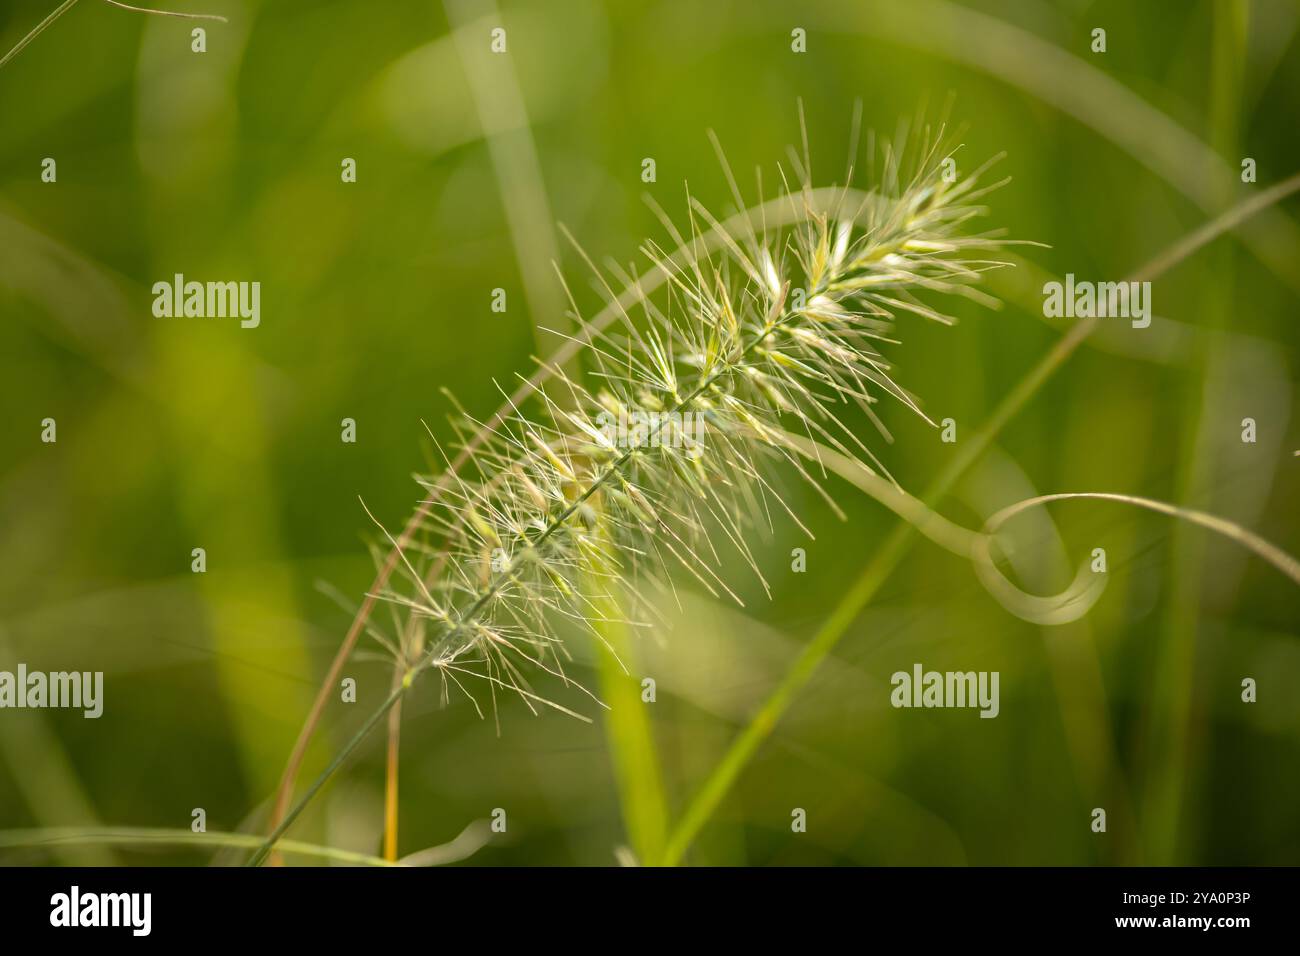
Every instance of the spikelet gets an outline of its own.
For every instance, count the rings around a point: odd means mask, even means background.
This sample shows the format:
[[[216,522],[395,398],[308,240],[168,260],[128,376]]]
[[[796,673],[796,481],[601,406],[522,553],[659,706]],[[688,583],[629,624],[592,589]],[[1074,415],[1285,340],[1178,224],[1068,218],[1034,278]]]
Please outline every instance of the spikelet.
[[[741,229],[709,249],[702,237],[722,227],[698,201],[690,200],[687,238],[664,219],[680,255],[647,241],[641,250],[661,279],[656,293],[641,293],[612,329],[586,327],[586,376],[549,367],[552,388],[536,387],[492,429],[463,412],[456,426],[462,446],[475,438],[471,467],[426,482],[434,500],[383,597],[402,610],[399,652],[414,673],[431,667],[442,675],[444,696],[454,687],[471,697],[470,678],[520,693],[528,704],[560,707],[533,691],[528,674],[538,668],[565,680],[565,636],[583,628],[599,640],[600,609],[623,606],[630,624],[647,627],[677,580],[739,600],[719,569],[737,555],[767,587],[747,540],[754,526],[782,513],[799,523],[776,489],[771,466],[783,466],[816,483],[783,435],[796,431],[885,472],[868,443],[838,416],[856,404],[883,430],[871,407],[883,398],[922,412],[909,394],[895,382],[883,353],[900,311],[949,323],[934,300],[957,295],[997,305],[974,287],[982,271],[1004,264],[979,257],[1002,243],[994,235],[965,232],[980,208],[982,169],[949,183],[943,175],[944,144],[932,138],[904,171],[900,153],[886,146],[883,174],[871,193],[844,188],[830,207],[814,208],[807,159],[793,161],[803,183],[780,197],[792,212],[781,226]],[[618,301],[608,281],[595,271],[611,303]]]

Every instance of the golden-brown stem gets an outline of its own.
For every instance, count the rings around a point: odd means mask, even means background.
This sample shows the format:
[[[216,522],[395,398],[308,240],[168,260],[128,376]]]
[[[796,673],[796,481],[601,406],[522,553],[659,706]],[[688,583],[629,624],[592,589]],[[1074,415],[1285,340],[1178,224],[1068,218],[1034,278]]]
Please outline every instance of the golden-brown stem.
[[[389,711],[387,731],[388,737],[386,771],[383,858],[390,861],[397,861],[398,825],[398,778],[401,714],[402,705],[400,701]],[[405,673],[404,667],[398,666],[394,668],[392,689],[396,690],[402,681]]]

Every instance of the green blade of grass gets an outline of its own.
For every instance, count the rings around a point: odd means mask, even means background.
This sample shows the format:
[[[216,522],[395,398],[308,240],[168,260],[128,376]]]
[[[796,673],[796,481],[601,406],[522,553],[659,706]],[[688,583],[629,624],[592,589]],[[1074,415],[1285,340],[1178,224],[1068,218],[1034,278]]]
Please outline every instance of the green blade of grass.
[[[1139,797],[1143,823],[1144,863],[1163,866],[1176,864],[1187,847],[1189,817],[1195,810],[1187,783],[1197,761],[1193,735],[1198,636],[1201,632],[1202,585],[1208,553],[1205,543],[1180,525],[1172,535],[1169,594],[1160,628],[1155,633],[1152,690],[1143,717],[1143,751],[1146,755]],[[1226,359],[1214,336],[1203,336],[1198,344],[1195,383],[1186,387],[1187,403],[1192,410],[1181,436],[1175,494],[1181,502],[1205,501],[1214,477],[1214,409],[1228,399],[1222,371]],[[1210,138],[1219,151],[1229,156],[1237,141],[1237,107],[1242,91],[1247,26],[1245,5],[1231,0],[1220,0],[1213,5],[1209,90]],[[1234,267],[1232,246],[1220,243],[1211,250],[1210,265],[1202,279],[1201,323],[1209,331],[1227,327],[1233,303]],[[1218,187],[1219,202],[1227,203],[1226,189]]]
[[[593,599],[592,624],[600,638],[598,673],[601,695],[608,707],[604,720],[607,745],[612,759],[623,820],[631,847],[639,863],[655,866],[661,861],[667,838],[669,816],[647,703],[642,702],[640,683],[635,672],[624,667],[635,659],[635,648],[618,592],[618,570],[614,562],[593,553],[590,557]]]

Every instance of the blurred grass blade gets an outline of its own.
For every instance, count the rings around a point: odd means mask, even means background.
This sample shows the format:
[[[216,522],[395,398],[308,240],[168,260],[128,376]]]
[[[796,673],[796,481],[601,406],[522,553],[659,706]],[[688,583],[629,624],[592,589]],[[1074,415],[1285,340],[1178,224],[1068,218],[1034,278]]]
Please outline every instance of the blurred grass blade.
[[[619,594],[619,569],[603,554],[592,549],[589,560],[593,594],[601,594],[592,610],[592,624],[600,638],[598,669],[600,694],[610,710],[604,715],[605,733],[614,770],[624,824],[636,859],[644,865],[657,865],[662,858],[669,825],[667,803],[649,715],[651,706],[641,699],[641,686],[634,668],[630,674],[624,664],[635,659],[636,651]]]
[[[911,0],[907,3],[871,3],[848,10],[834,6],[824,28],[870,34],[973,67],[1047,103],[1114,143],[1186,196],[1209,215],[1222,209],[1219,182],[1236,182],[1237,173],[1216,151],[1154,106],[1090,63],[1030,32],[973,9],[940,0]],[[1253,254],[1291,288],[1300,290],[1300,272],[1293,267],[1300,258],[1300,227],[1281,211],[1267,211],[1240,232]]]

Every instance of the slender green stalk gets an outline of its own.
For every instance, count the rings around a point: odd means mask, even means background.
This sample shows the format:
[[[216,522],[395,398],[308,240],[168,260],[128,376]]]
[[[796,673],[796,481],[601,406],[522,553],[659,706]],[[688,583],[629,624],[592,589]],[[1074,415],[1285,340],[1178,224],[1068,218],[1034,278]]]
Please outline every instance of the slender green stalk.
[[[410,684],[409,674],[408,679],[399,684],[346,744],[336,754],[329,764],[318,776],[303,795],[268,836],[257,844],[258,848],[247,862],[246,866],[260,866],[267,858],[281,838],[309,802],[395,704],[399,701]]]
[[[651,707],[642,701],[640,684],[635,669],[629,674],[624,664],[635,659],[636,649],[621,605],[617,566],[611,556],[601,551],[588,555],[595,605],[590,623],[599,633],[602,646],[597,650],[600,695],[609,707],[604,723],[625,829],[637,861],[644,865],[659,865],[671,822],[649,714]],[[612,540],[607,530],[602,532],[602,548],[612,547]]]
[[[76,4],[79,0],[66,0],[45,18],[0,59],[0,68],[2,68],[54,22]]]
[[[856,617],[861,608],[869,602],[905,551],[915,530],[906,520],[895,527],[862,574],[843,598],[735,741],[692,800],[671,836],[664,857],[664,865],[671,866],[679,863],[695,837],[712,815],[744,768],[775,727],[795,697],[830,653]]]
[[[1153,636],[1152,689],[1143,716],[1141,747],[1148,757],[1143,763],[1139,796],[1145,864],[1175,866],[1189,849],[1187,820],[1195,810],[1191,777],[1195,772],[1195,697],[1197,646],[1202,633],[1201,613],[1208,554],[1205,543],[1179,526],[1171,538],[1169,587],[1160,625]],[[1199,341],[1194,368],[1199,374],[1184,387],[1183,396],[1193,413],[1185,417],[1181,430],[1175,493],[1179,502],[1212,501],[1216,470],[1214,432],[1218,427],[1216,411],[1233,398],[1225,383],[1226,358],[1215,333],[1226,327],[1236,306],[1234,248],[1222,242],[1211,249],[1200,281],[1199,322],[1207,333]],[[1242,94],[1248,30],[1246,3],[1235,0],[1217,0],[1212,6],[1208,117],[1211,144],[1224,156],[1238,154],[1238,105]],[[1233,178],[1216,179],[1207,186],[1212,199],[1225,207],[1230,200]]]

